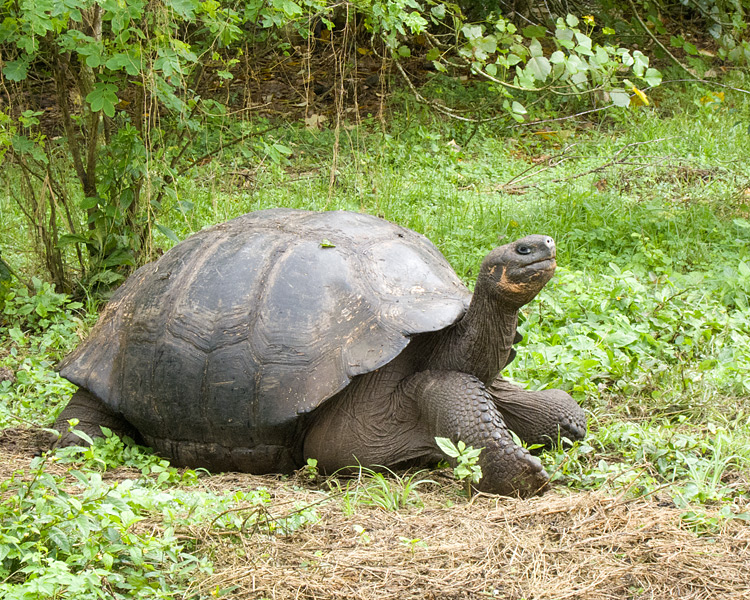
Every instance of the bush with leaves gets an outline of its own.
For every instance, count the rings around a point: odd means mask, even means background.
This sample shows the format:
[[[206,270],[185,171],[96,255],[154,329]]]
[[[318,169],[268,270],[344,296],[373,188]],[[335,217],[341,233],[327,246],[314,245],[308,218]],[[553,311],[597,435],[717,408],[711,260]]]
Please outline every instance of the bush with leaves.
[[[640,88],[658,85],[662,79],[659,71],[649,66],[649,58],[638,50],[632,51],[617,44],[611,29],[605,27],[599,34],[600,42],[593,35],[597,28],[593,17],[589,16],[580,19],[570,14],[563,18],[558,18],[552,29],[545,26],[531,25],[521,29],[503,17],[493,17],[485,23],[463,24],[455,33],[458,43],[456,56],[451,51],[451,46],[443,42],[439,36],[428,36],[434,46],[426,54],[438,71],[446,73],[458,67],[469,70],[474,76],[489,83],[490,89],[504,97],[503,107],[516,121],[524,121],[528,112],[527,105],[548,94],[561,97],[572,97],[589,94],[598,90],[608,93],[613,103],[618,106],[629,106],[633,94],[642,95]]]
[[[16,168],[2,170],[16,179],[10,193],[28,220],[53,282],[67,292],[73,288],[72,260],[76,260],[79,274],[89,286],[109,286],[123,279],[132,268],[151,256],[151,231],[158,230],[176,239],[158,219],[175,201],[175,181],[195,162],[197,141],[217,138],[203,135],[207,129],[217,133],[226,119],[226,105],[205,96],[198,90],[232,77],[232,44],[248,43],[251,33],[243,27],[249,18],[272,27],[272,16],[302,11],[292,0],[269,6],[262,4],[223,4],[193,0],[139,1],[54,0],[44,3],[9,3],[0,8],[0,88],[10,91],[0,118],[0,158]],[[58,122],[45,124],[43,104],[54,104]],[[251,132],[240,133],[230,144],[251,136]],[[72,175],[77,185],[67,184]]]
[[[682,50],[685,66],[701,77],[707,71],[714,57],[738,65],[750,64],[750,31],[748,27],[747,14],[750,9],[750,0],[687,0],[677,3],[666,3],[660,0],[630,0],[626,5],[608,0],[600,0],[601,19],[617,30],[619,35],[634,34],[659,47],[655,50],[679,63],[673,53]]]

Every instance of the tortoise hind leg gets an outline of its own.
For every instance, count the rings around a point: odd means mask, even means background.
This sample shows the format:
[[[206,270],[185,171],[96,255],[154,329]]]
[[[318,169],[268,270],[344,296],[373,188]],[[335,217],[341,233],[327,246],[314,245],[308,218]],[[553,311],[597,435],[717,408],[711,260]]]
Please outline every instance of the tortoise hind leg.
[[[507,381],[501,377],[497,377],[493,383],[488,387],[488,391],[495,405],[502,414],[507,426],[522,440],[528,445],[540,444],[547,448],[552,447],[560,438],[566,438],[572,442],[583,439],[586,434],[586,416],[584,411],[568,393],[555,389],[536,391],[527,391]]]
[[[68,421],[75,418],[80,422],[74,428],[88,434],[91,438],[104,437],[100,427],[105,427],[121,437],[128,436],[137,441],[140,440],[140,436],[130,423],[110,409],[86,389],[80,388],[73,395],[68,404],[56,419],[53,428],[63,435],[59,440],[54,439],[54,446],[62,447],[85,444],[84,440],[74,433],[68,431],[69,426]]]

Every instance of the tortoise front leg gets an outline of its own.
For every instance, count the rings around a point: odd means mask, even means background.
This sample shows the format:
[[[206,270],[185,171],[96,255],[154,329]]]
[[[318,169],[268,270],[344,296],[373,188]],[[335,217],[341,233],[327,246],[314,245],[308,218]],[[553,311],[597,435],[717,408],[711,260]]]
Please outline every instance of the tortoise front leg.
[[[63,447],[86,444],[78,435],[68,431],[69,426],[68,421],[76,417],[79,421],[75,428],[87,434],[92,438],[104,437],[100,427],[105,427],[121,437],[128,436],[137,441],[141,438],[131,424],[110,409],[86,389],[80,388],[74,393],[69,402],[57,418],[53,428],[63,435],[55,444],[58,447]]]
[[[514,442],[500,412],[480,380],[463,372],[451,371],[425,371],[412,376],[404,382],[401,391],[416,402],[421,412],[421,419],[426,425],[433,444],[435,437],[448,437],[454,442],[463,441],[466,445],[484,449],[478,459],[484,475],[477,488],[484,491],[506,495],[530,496],[542,492],[547,487],[549,478],[540,461]]]
[[[557,443],[559,439],[566,438],[572,442],[582,439],[586,436],[586,414],[570,395],[563,391],[555,389],[536,391],[525,390],[499,377],[487,388],[494,404],[501,413],[507,426],[522,440],[528,445],[539,444],[549,447]]]

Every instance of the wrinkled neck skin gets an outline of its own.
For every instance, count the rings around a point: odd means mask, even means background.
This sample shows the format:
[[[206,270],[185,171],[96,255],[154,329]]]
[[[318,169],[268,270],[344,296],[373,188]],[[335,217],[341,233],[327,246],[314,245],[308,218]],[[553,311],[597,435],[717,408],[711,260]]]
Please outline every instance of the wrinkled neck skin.
[[[477,282],[476,290],[466,314],[454,325],[441,333],[441,337],[430,356],[428,368],[438,370],[457,370],[474,375],[487,385],[493,381],[507,362],[516,332],[518,319],[518,308],[505,301],[500,297],[494,297],[485,290],[481,282]]]

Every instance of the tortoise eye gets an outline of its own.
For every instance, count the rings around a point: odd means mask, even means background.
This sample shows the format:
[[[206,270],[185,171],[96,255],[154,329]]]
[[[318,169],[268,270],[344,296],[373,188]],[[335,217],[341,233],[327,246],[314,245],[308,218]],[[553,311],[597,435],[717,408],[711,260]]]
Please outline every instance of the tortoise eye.
[[[529,247],[530,246],[522,245],[517,248],[517,252],[522,255],[526,255],[530,254],[533,250]]]

